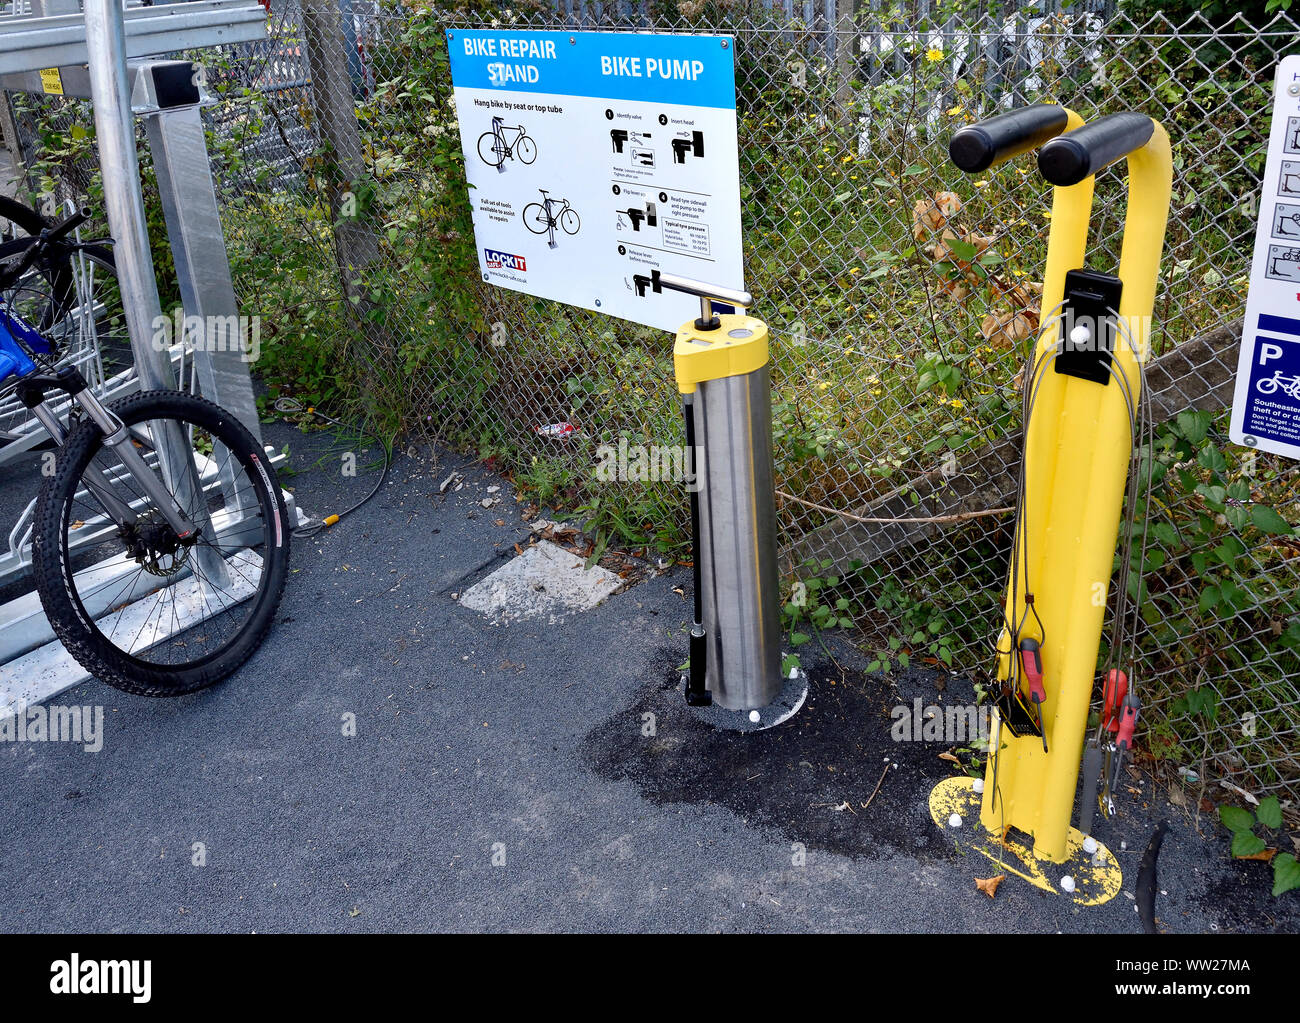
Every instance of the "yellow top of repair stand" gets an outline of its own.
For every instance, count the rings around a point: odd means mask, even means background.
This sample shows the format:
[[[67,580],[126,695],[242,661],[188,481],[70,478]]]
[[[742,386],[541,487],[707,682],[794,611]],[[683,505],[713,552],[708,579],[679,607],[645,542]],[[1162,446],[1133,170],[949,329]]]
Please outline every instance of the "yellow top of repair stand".
[[[769,359],[768,329],[764,321],[745,315],[728,314],[719,316],[720,328],[712,330],[700,330],[693,321],[683,325],[677,332],[674,349],[674,367],[680,394],[694,393],[698,384],[712,380],[747,374],[765,365]]]

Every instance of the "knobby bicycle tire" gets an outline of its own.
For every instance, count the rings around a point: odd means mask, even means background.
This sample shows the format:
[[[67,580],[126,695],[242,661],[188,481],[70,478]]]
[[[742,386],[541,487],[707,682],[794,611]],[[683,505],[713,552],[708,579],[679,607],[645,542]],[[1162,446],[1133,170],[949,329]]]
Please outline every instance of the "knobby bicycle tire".
[[[232,675],[255,653],[269,629],[283,593],[288,570],[290,534],[283,497],[262,447],[232,415],[204,398],[179,392],[155,390],[135,393],[109,405],[127,427],[153,420],[177,419],[205,430],[214,440],[225,446],[252,484],[265,532],[262,573],[251,612],[236,633],[211,654],[184,665],[160,665],[126,653],[102,634],[86,610],[73,583],[74,565],[69,541],[70,515],[83,473],[103,447],[104,435],[92,422],[83,422],[69,437],[59,455],[54,474],[41,489],[35,509],[33,539],[33,567],[40,599],[55,633],[72,656],[87,670],[109,685],[132,694],[155,697],[175,696],[208,687]]]

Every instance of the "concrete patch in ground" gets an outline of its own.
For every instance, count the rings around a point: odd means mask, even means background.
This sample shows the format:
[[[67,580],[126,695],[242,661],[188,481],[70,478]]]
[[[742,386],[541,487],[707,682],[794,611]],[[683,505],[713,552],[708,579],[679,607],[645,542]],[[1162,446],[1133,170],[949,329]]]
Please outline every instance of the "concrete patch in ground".
[[[570,614],[593,608],[624,585],[620,577],[598,566],[584,570],[584,562],[574,554],[550,542],[542,541],[533,546],[462,593],[459,599],[463,606],[480,612],[498,623],[538,617],[554,622]]]

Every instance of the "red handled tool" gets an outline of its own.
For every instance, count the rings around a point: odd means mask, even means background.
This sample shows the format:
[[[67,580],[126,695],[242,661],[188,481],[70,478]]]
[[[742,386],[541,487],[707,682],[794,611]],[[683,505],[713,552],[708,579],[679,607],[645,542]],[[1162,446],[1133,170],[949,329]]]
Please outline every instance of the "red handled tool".
[[[1119,730],[1121,713],[1128,690],[1128,676],[1122,669],[1110,669],[1107,673],[1103,686],[1102,727],[1113,734]]]
[[[1141,705],[1136,693],[1130,692],[1125,695],[1120,711],[1116,736],[1114,742],[1116,752],[1113,777],[1109,780],[1112,792],[1118,784],[1120,770],[1125,754],[1131,751],[1133,735]]]
[[[1022,671],[1028,685],[1030,702],[1035,708],[1038,720],[1038,728],[1042,739],[1044,752],[1048,751],[1042,708],[1046,700],[1045,690],[1043,684],[1043,674],[1040,642],[1030,637],[1023,637],[1018,644]]]

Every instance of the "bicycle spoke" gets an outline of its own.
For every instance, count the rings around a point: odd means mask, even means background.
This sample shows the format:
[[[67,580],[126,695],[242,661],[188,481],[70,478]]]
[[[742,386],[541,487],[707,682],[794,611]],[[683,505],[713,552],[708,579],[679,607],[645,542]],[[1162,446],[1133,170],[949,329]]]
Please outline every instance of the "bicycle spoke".
[[[267,580],[268,523],[262,508],[263,485],[231,449],[194,423],[182,423],[185,434],[207,450],[197,460],[198,484],[186,497],[184,511],[202,530],[187,543],[179,542],[141,484],[110,449],[95,451],[81,477],[68,507],[66,528],[74,544],[79,529],[90,529],[74,556],[71,586],[91,617],[99,614],[98,632],[122,653],[154,665],[184,665],[216,655],[240,635]],[[107,481],[117,499],[130,506],[138,521],[124,530],[111,519],[86,483],[92,468]],[[146,441],[141,451],[162,482],[154,440],[162,426],[146,422]],[[120,577],[112,573],[111,582],[97,581],[109,559],[139,563]],[[217,564],[203,565],[200,551],[218,560],[225,570],[221,582],[212,576]]]

